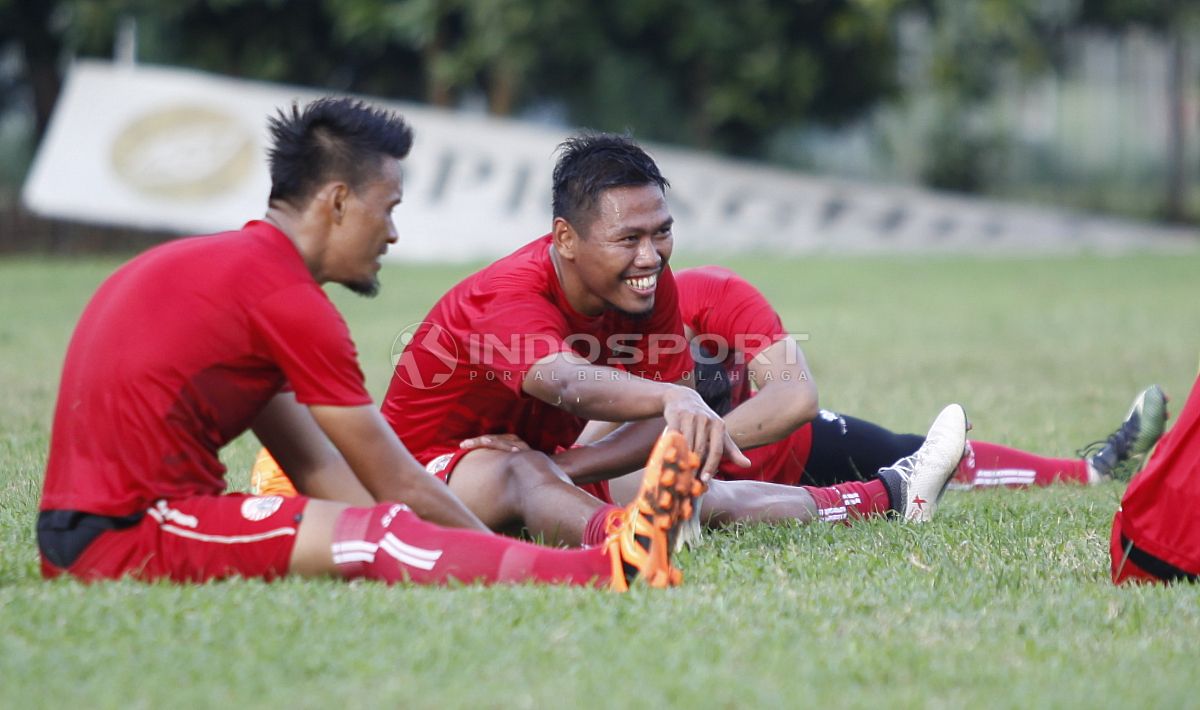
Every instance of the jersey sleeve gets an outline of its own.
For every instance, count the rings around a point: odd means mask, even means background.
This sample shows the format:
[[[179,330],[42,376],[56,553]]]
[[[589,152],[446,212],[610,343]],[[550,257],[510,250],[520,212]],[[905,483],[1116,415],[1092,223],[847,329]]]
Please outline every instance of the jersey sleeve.
[[[269,355],[283,372],[298,401],[307,405],[360,406],[372,403],[357,358],[356,349],[344,321],[321,288],[310,284],[298,284],[275,292],[258,303],[251,313],[251,318]]]
[[[476,308],[471,320],[470,357],[475,365],[496,374],[495,381],[503,383],[517,395],[523,395],[522,385],[524,377],[534,364],[552,354],[572,351],[565,339],[567,327],[565,319],[555,306],[539,293],[523,293],[505,292],[491,297],[485,307]]]
[[[726,347],[743,354],[744,361],[748,362],[768,347],[787,335],[780,318],[763,294],[746,280],[731,274],[724,282],[721,295],[707,312],[707,322],[702,325],[702,333],[723,339]]]

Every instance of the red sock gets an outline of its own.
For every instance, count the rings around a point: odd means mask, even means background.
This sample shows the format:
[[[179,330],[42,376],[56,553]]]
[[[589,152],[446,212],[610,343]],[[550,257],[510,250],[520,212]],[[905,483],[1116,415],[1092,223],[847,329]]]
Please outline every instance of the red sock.
[[[883,482],[877,478],[863,482],[848,482],[821,488],[804,486],[803,488],[811,495],[817,507],[817,516],[820,521],[834,522],[886,514],[891,509],[889,496]]]
[[[596,546],[602,544],[607,536],[607,524],[610,513],[621,508],[617,505],[606,504],[597,509],[586,524],[581,543],[585,546]]]
[[[554,549],[486,533],[445,528],[422,521],[404,506],[396,504],[381,504],[370,508],[347,508],[335,522],[332,548],[334,561],[343,577],[350,579],[363,577],[390,583],[408,581],[420,584],[442,584],[452,581],[494,583],[534,582],[605,586],[611,575],[611,565],[602,548]]]
[[[1085,484],[1089,483],[1087,462],[1080,458],[1049,458],[986,442],[970,441],[965,455],[954,478],[956,482],[980,487],[989,486],[1025,487],[1033,485],[1044,486],[1062,482]]]

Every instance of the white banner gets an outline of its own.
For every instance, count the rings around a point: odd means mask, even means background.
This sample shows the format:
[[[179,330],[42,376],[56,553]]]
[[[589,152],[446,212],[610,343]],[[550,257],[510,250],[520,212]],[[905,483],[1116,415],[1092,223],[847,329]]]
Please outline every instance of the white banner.
[[[230,79],[179,69],[85,61],[73,65],[24,189],[23,200],[36,213],[80,221],[193,233],[225,231],[264,214],[268,192],[266,118],[279,108],[323,95],[314,90]],[[694,152],[647,146],[672,184],[668,199],[677,221],[677,250],[711,252],[761,251],[775,253],[940,251],[1055,252],[1196,248],[1197,233],[894,187],[818,178]],[[550,224],[550,183],[555,149],[570,131],[383,100],[371,100],[402,112],[415,129],[415,147],[405,163],[405,201],[395,214],[401,242],[390,251],[393,258],[419,260],[487,259],[499,256],[548,231]]]

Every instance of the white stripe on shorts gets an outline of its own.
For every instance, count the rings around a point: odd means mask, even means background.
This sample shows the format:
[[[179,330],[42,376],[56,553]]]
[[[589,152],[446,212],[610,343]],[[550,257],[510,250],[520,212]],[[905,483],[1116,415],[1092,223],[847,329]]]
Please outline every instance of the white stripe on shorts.
[[[261,533],[246,535],[217,535],[205,534],[168,524],[163,524],[159,526],[163,532],[170,533],[182,537],[205,542],[224,544],[235,544],[252,543],[283,536],[296,535],[296,529],[292,527],[279,528]]]

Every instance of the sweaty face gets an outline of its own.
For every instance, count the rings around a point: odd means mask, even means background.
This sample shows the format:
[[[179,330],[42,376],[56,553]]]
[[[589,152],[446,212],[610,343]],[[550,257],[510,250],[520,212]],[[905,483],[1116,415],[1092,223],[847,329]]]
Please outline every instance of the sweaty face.
[[[577,242],[574,264],[585,291],[582,299],[586,306],[584,312],[593,315],[610,308],[635,316],[647,314],[653,309],[658,279],[669,260],[673,246],[672,227],[673,221],[662,190],[656,185],[611,188],[601,193],[588,224],[577,230],[581,238]]]
[[[396,242],[397,237],[391,211],[400,203],[402,196],[402,181],[399,160],[388,158],[382,161],[380,169],[374,177],[361,184],[357,190],[351,190],[345,204],[345,212],[340,224],[336,225],[327,256],[327,270],[329,278],[362,295],[373,296],[379,291],[378,273],[381,267],[381,259],[388,249],[388,245]]]

